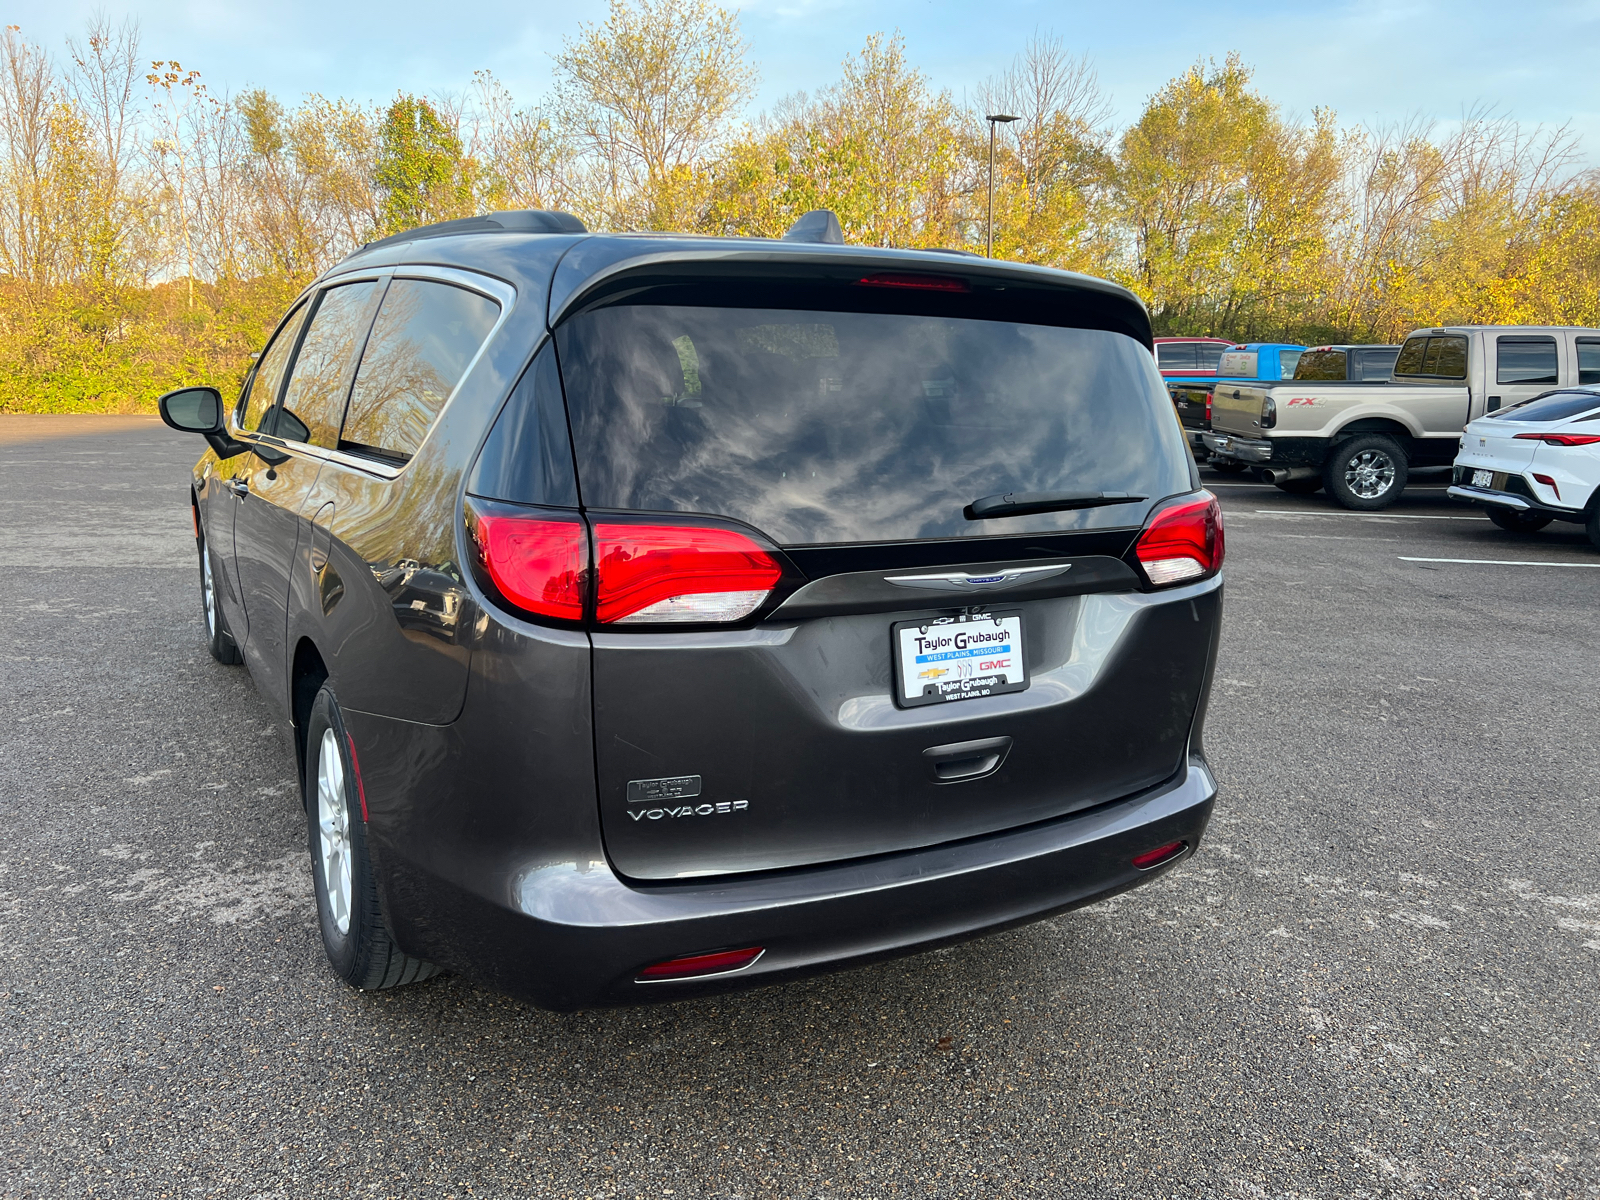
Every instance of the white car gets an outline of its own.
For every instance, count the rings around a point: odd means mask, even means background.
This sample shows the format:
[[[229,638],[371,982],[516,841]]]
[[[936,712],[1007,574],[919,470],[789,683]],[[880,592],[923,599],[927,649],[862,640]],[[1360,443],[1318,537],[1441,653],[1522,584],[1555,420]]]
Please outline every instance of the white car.
[[[1591,542],[1600,550],[1600,389],[1599,385],[1571,387],[1548,392],[1472,421],[1464,430],[1448,494],[1483,505],[1493,523],[1512,532],[1533,532],[1558,519],[1584,525]]]

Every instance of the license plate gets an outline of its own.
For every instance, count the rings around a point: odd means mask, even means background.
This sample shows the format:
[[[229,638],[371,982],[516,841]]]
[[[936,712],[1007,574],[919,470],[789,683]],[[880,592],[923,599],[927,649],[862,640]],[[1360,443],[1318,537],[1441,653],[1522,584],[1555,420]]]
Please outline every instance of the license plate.
[[[896,623],[892,628],[896,683],[895,702],[902,707],[939,704],[1025,690],[1028,685],[1022,642],[1022,617],[1018,610]]]
[[[1473,470],[1472,482],[1473,486],[1488,488],[1492,487],[1493,483],[1493,472],[1489,470]]]

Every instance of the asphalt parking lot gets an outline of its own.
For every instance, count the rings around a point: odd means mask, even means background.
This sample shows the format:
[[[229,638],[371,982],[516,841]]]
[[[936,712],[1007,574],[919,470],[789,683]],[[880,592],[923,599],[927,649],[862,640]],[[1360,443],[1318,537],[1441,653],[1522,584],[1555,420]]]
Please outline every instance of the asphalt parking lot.
[[[199,444],[145,419],[0,418],[0,713],[0,1169],[4,1197],[150,1196],[709,1197],[995,1196],[1296,1198],[1600,1196],[1597,984],[1600,980],[1600,558],[1576,526],[1516,539],[1422,479],[1393,510],[1370,517],[1209,473],[1227,512],[1228,613],[1206,741],[1224,790],[1208,842],[1174,875],[1104,905],[947,951],[736,997],[641,1009],[547,1015],[449,976],[388,994],[355,994],[323,968],[292,762],[282,728],[241,669],[216,665],[204,650],[184,484]]]

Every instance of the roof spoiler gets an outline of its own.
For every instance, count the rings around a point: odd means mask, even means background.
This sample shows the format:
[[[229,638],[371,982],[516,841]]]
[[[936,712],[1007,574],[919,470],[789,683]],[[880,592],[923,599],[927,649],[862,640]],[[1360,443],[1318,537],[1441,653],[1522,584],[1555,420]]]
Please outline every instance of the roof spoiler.
[[[807,212],[792,224],[783,236],[782,240],[798,242],[844,245],[841,223],[831,210],[820,209]]]
[[[364,244],[361,251],[383,246],[432,238],[467,234],[504,232],[554,234],[580,234],[589,232],[580,219],[566,212],[545,210],[510,210],[495,212],[477,217],[458,219],[425,225]]]

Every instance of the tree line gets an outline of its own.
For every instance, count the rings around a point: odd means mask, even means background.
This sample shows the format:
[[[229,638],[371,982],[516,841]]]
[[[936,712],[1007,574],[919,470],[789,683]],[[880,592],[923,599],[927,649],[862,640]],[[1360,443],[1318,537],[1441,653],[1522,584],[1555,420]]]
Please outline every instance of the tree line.
[[[1460,322],[1600,324],[1600,189],[1566,129],[1527,129],[1495,112],[1475,111],[1445,128],[1420,119],[1389,129],[1345,126],[1326,108],[1297,119],[1261,93],[1238,56],[1192,64],[1150,97],[1133,123],[1118,130],[1091,62],[1051,36],[1034,36],[1005,71],[976,85],[965,107],[911,63],[899,35],[873,34],[827,86],[747,117],[758,76],[735,14],[706,0],[613,0],[606,20],[580,28],[554,57],[550,94],[524,105],[486,70],[461,91],[367,105],[311,93],[290,104],[259,88],[222,95],[195,68],[146,56],[136,26],[97,20],[56,54],[8,26],[0,37],[0,411],[147,411],[160,390],[188,381],[235,385],[289,300],[304,284],[364,242],[423,223],[510,208],[564,208],[593,228],[776,237],[808,209],[833,209],[853,244],[984,250],[989,197],[990,113],[1018,118],[995,128],[993,235],[995,256],[1091,273],[1125,283],[1146,301],[1158,332],[1314,342],[1393,340],[1417,325]]]

